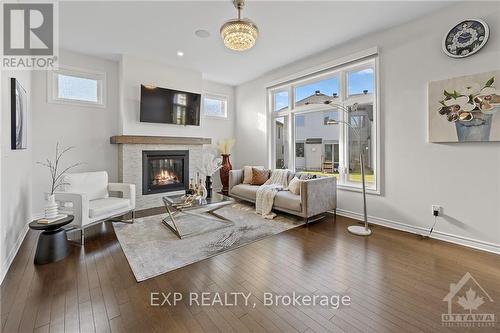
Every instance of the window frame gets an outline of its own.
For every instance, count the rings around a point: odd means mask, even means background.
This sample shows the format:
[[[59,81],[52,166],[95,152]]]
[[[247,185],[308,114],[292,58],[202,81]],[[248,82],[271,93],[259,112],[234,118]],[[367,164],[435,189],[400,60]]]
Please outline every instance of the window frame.
[[[360,59],[352,59],[343,64],[328,68],[324,68],[319,72],[313,72],[300,77],[278,83],[267,87],[268,101],[267,105],[268,111],[268,150],[268,166],[274,170],[275,164],[275,134],[273,123],[277,117],[288,117],[288,143],[286,148],[289,157],[288,168],[294,171],[296,166],[295,141],[295,116],[312,112],[322,112],[333,111],[332,107],[320,105],[313,105],[295,106],[294,100],[296,87],[312,82],[324,80],[338,75],[339,85],[338,104],[347,105],[369,103],[373,103],[374,126],[372,132],[372,144],[375,150],[373,164],[375,179],[373,185],[367,184],[366,193],[381,195],[381,176],[382,172],[380,161],[381,150],[380,141],[380,88],[379,57],[377,52]],[[373,93],[348,95],[347,73],[361,70],[369,67],[373,68]],[[346,145],[348,138],[348,125],[340,123],[339,128],[339,158],[342,167],[349,168],[349,154]],[[278,112],[274,111],[274,93],[288,89],[289,105],[288,109]],[[361,183],[338,179],[337,189],[359,192],[361,191]],[[339,120],[345,121],[345,112],[339,111]]]
[[[279,131],[280,135],[279,139],[288,144],[283,146],[281,154],[283,155],[283,162],[287,162],[288,166],[287,168],[290,169],[290,163],[294,162],[296,158],[289,158],[292,151],[290,140],[290,130],[291,126],[290,125],[291,121],[290,116],[287,115],[283,116],[277,116],[272,118],[272,122],[269,123],[270,129],[273,138],[276,138],[278,131],[276,131],[276,118],[283,118],[283,127],[281,131]],[[270,149],[273,159],[268,161],[270,169],[276,169],[276,156],[277,158],[276,149],[276,145],[273,139]],[[271,95],[271,100],[273,99]]]
[[[47,99],[48,103],[81,106],[87,106],[101,108],[106,107],[106,73],[104,72],[93,71],[85,69],[60,65],[58,69],[48,71],[47,76]],[[97,81],[97,102],[74,99],[62,98],[58,97],[58,75],[62,75],[75,77],[94,80]]]
[[[202,95],[202,101],[201,105],[202,111],[202,116],[204,117],[220,119],[227,119],[228,117],[228,106],[229,98],[227,95],[219,94],[208,92],[204,92]],[[224,115],[220,115],[206,114],[205,111],[205,98],[216,100],[224,102]]]

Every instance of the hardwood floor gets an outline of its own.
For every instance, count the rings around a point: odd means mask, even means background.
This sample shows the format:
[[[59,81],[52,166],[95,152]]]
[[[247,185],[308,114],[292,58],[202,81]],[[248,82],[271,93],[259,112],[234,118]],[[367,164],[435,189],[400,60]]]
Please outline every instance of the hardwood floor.
[[[3,332],[214,332],[222,331],[291,332],[448,332],[466,329],[441,327],[441,314],[447,312],[447,306],[443,299],[448,292],[450,283],[457,283],[466,272],[470,272],[495,302],[484,301],[480,312],[495,312],[497,319],[500,314],[500,256],[470,249],[434,240],[423,240],[414,235],[374,226],[374,234],[368,239],[347,234],[346,227],[355,221],[342,217],[329,216],[307,227],[300,227],[139,283],[135,279],[109,222],[95,227],[93,236],[87,238],[85,247],[73,246],[71,255],[63,261],[43,266],[34,266],[33,259],[38,233],[30,230],[1,287],[1,326]],[[250,303],[257,306],[189,306],[186,300],[175,306],[150,307],[150,292],[169,292],[251,292]],[[317,306],[263,306],[263,292],[271,292],[277,295],[289,295],[294,291],[299,294],[318,295],[350,295],[352,304],[335,310]],[[480,328],[483,333],[496,328]]]

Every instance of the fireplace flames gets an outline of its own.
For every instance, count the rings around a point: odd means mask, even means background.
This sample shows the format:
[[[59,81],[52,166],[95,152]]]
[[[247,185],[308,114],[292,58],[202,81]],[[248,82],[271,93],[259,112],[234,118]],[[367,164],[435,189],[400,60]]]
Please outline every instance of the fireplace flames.
[[[152,184],[157,186],[164,185],[175,184],[180,183],[179,177],[173,172],[166,170],[162,169],[161,171],[156,174],[152,182]]]

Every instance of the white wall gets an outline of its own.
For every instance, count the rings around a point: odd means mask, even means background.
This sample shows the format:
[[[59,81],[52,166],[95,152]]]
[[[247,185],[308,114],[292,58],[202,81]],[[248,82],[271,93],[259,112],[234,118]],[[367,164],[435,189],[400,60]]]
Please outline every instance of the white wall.
[[[31,219],[32,177],[31,173],[33,146],[32,130],[33,126],[32,79],[31,71],[21,70],[17,71],[1,71],[1,120],[0,124],[1,144],[1,190],[0,249],[0,281],[2,281],[28,229],[27,224]],[[12,77],[16,78],[27,92],[28,114],[28,150],[11,150],[11,114],[10,81]]]
[[[235,106],[234,87],[227,85],[204,80],[200,72],[193,70],[175,67],[125,55],[120,62],[120,88],[122,97],[121,118],[120,126],[122,135],[142,135],[165,136],[196,137],[202,137],[211,138],[214,145],[221,139],[234,137]],[[200,126],[185,126],[170,124],[160,124],[140,122],[140,84],[148,84],[160,87],[199,93],[209,93],[228,96],[228,118],[222,118],[201,116]],[[220,178],[216,175],[214,179],[214,189],[220,188]]]
[[[3,218],[3,212],[2,205],[3,207],[2,184],[2,170],[3,154],[3,150],[2,145],[4,141],[3,138],[3,134],[5,131],[3,121],[0,125],[0,239],[4,240],[3,239],[5,232],[6,228]],[[2,120],[4,109],[4,93],[3,89],[4,83],[4,73],[0,69],[0,107],[1,105],[0,114],[0,121]],[[3,246],[0,246],[0,284],[3,279],[5,275],[4,260],[5,262],[5,250]]]
[[[33,75],[33,163],[32,167],[33,177],[33,214],[39,214],[43,212],[44,200],[44,193],[48,191],[50,184],[49,171],[36,163],[54,155],[55,146],[57,142],[64,147],[72,146],[76,147],[64,157],[63,166],[79,162],[85,163],[72,171],[89,171],[106,170],[111,181],[116,181],[118,177],[118,153],[117,146],[110,144],[109,137],[118,134],[119,127],[118,62],[81,54],[60,50],[60,64],[80,69],[106,73],[106,104],[105,108],[87,106],[47,103],[47,73],[43,71],[35,71]]]
[[[121,62],[121,73],[123,94],[122,123],[122,133],[128,135],[146,135],[194,137],[208,137],[217,140],[221,138],[231,137],[233,133],[234,105],[234,87],[203,80],[201,72],[182,68],[174,67],[128,56],[123,56]],[[228,119],[201,117],[200,126],[184,126],[169,124],[160,124],[140,122],[140,84],[149,84],[164,88],[168,88],[191,92],[200,93],[205,91],[220,94],[227,95],[229,99],[228,112]]]
[[[376,46],[380,47],[380,62],[382,177],[382,196],[370,195],[368,199],[368,212],[374,221],[414,232],[421,232],[432,224],[431,204],[443,205],[444,210],[435,230],[436,237],[500,252],[500,142],[455,144],[433,144],[427,142],[427,83],[430,81],[500,69],[500,4],[496,2],[476,3],[460,3],[413,22],[362,38],[278,69],[257,79],[238,86],[236,90],[236,166],[265,164],[267,160],[266,129],[266,84],[291,74]],[[460,60],[449,58],[441,50],[441,40],[444,33],[454,24],[467,17],[479,17],[488,22],[492,31],[488,45],[476,55]],[[338,205],[345,214],[353,211],[357,217],[362,211],[360,193],[339,190]]]
[[[235,104],[234,87],[204,80],[201,73],[136,59],[126,56],[119,62],[60,49],[60,65],[106,73],[106,106],[101,108],[63,104],[47,103],[47,73],[43,71],[22,71],[10,72],[2,71],[0,84],[2,109],[0,134],[1,138],[0,185],[1,189],[0,204],[1,217],[0,226],[0,281],[6,273],[27,230],[27,224],[32,218],[43,214],[44,194],[49,187],[49,179],[48,170],[35,163],[53,156],[56,142],[64,146],[75,146],[73,150],[67,154],[63,164],[67,165],[77,162],[85,163],[72,171],[106,170],[109,174],[111,182],[118,179],[118,146],[108,143],[111,136],[120,134],[209,137],[214,143],[223,138],[234,137]],[[162,124],[139,123],[139,103],[141,83],[182,90],[217,94],[228,96],[228,119],[201,116],[201,126],[181,126]],[[10,151],[10,77],[17,77],[28,93],[29,119],[28,150]],[[220,180],[217,175],[214,179],[214,189],[221,188]]]

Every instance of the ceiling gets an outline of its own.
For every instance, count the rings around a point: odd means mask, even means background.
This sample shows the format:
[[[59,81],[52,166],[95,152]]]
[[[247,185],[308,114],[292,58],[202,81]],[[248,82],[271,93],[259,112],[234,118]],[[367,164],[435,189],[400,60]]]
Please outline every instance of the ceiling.
[[[186,1],[146,2],[142,1],[126,2],[60,2],[60,43],[62,48],[107,57],[115,57],[120,54],[128,54],[202,72],[205,79],[233,85],[241,84],[276,68],[352,39],[415,19],[450,4],[446,2],[393,2],[283,1],[248,1],[242,15],[252,19],[259,27],[260,35],[254,48],[242,53],[225,49],[219,35],[219,28],[227,20],[237,15],[231,1],[208,1],[196,2]],[[193,33],[198,29],[206,29],[211,35],[207,38],[199,38]],[[178,50],[184,52],[183,58],[177,55]]]

